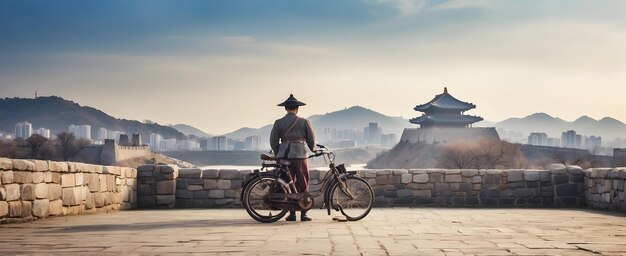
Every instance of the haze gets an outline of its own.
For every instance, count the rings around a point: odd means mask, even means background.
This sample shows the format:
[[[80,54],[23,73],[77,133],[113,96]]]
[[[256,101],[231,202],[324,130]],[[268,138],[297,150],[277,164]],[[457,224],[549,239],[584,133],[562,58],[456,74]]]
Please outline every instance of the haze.
[[[446,85],[453,96],[477,104],[478,108],[470,113],[492,121],[544,112],[570,121],[584,114],[598,119],[607,116],[626,121],[626,1],[481,1],[477,0],[425,1],[413,0],[310,1],[16,1],[0,1],[0,97],[32,97],[35,91],[40,95],[57,95],[98,109],[119,118],[155,121],[162,124],[186,123],[217,135],[243,127],[257,127],[268,124],[282,115],[284,111],[276,106],[291,93],[308,104],[300,110],[303,116],[334,111],[355,105],[361,105],[387,115],[409,117],[420,115],[411,108],[428,101]]]

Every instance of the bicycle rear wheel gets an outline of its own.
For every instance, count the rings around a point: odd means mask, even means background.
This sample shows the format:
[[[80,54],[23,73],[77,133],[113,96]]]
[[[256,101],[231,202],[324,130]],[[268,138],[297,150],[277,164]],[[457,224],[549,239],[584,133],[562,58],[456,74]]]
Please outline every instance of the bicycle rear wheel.
[[[257,221],[267,223],[275,222],[281,219],[287,212],[287,210],[280,209],[267,202],[265,198],[268,195],[272,193],[282,193],[282,188],[277,181],[278,177],[266,176],[264,177],[258,177],[251,181],[245,189],[242,203],[250,216]]]
[[[347,177],[345,181],[338,182],[332,187],[330,197],[331,206],[341,211],[348,221],[357,221],[367,216],[372,208],[374,197],[373,191],[370,185],[364,180],[358,177],[351,176],[353,177]]]

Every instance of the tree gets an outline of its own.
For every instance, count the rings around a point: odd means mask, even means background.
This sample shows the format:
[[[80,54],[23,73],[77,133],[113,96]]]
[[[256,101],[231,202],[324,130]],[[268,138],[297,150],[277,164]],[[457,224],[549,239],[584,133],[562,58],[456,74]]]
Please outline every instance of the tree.
[[[61,146],[62,152],[63,161],[67,161],[75,156],[82,150],[87,147],[91,145],[91,141],[84,139],[76,139],[73,133],[64,132],[57,134],[57,143]]]
[[[31,150],[31,158],[36,159],[40,156],[40,150],[48,141],[48,139],[41,135],[37,134],[33,134],[26,140],[26,144]]]

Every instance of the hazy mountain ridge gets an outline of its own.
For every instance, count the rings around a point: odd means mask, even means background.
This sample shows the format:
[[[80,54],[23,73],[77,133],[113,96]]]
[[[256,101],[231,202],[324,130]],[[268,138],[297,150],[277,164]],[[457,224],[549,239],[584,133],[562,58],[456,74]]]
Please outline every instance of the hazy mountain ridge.
[[[171,127],[182,133],[187,136],[193,135],[194,136],[202,138],[203,137],[213,137],[213,135],[207,133],[197,128],[190,125],[184,124],[177,124],[173,125],[169,125],[169,127]]]
[[[607,117],[597,120],[587,116],[582,116],[573,121],[569,122],[557,117],[553,117],[545,113],[536,113],[522,118],[510,118],[495,124],[495,127],[524,133],[527,135],[533,132],[545,132],[551,137],[560,138],[562,132],[569,130],[575,130],[579,134],[589,136],[593,135],[598,136],[602,136],[604,140],[612,140],[618,137],[626,138],[626,124],[611,117]]]
[[[0,130],[13,132],[16,122],[27,121],[33,125],[33,129],[37,129],[43,127],[51,130],[52,135],[67,130],[71,124],[80,125],[88,124],[92,126],[92,135],[95,135],[97,129],[103,127],[109,130],[117,130],[132,133],[140,132],[145,142],[152,133],[159,133],[165,138],[171,138],[184,139],[185,135],[171,127],[161,125],[154,123],[144,123],[134,120],[118,119],[92,107],[82,106],[77,103],[55,96],[48,97],[28,98],[8,98],[0,99]]]
[[[383,129],[383,133],[394,133],[400,136],[404,128],[417,127],[402,117],[395,117],[387,116],[372,110],[359,106],[354,106],[342,110],[321,114],[313,115],[307,118],[312,124],[316,133],[322,132],[324,128],[335,128],[339,130],[349,129],[353,129],[358,131],[362,131],[364,127],[368,126],[370,122],[375,122]],[[269,137],[273,123],[272,119],[272,124],[264,126],[260,128],[242,128],[224,135],[229,138],[238,139],[243,139],[246,137],[254,135],[260,136],[265,139]]]

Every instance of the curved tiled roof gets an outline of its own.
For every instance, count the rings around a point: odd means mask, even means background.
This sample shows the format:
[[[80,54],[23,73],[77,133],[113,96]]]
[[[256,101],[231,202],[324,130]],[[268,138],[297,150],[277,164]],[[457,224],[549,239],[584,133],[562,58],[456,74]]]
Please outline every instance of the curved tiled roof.
[[[423,115],[416,118],[411,119],[410,122],[414,124],[434,123],[445,124],[470,124],[482,121],[484,119],[478,116],[464,115]]]
[[[444,88],[444,93],[434,96],[436,97],[429,102],[421,105],[419,105],[414,108],[416,111],[425,112],[432,109],[444,109],[451,110],[466,111],[470,109],[476,108],[476,105],[466,102],[461,101],[457,99],[448,93],[447,88]]]

